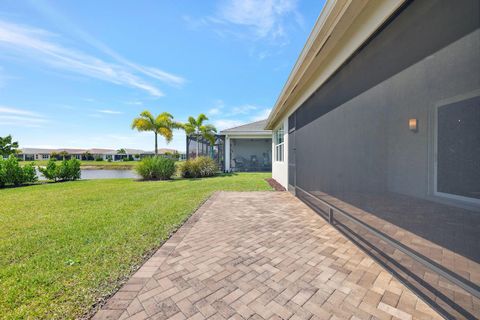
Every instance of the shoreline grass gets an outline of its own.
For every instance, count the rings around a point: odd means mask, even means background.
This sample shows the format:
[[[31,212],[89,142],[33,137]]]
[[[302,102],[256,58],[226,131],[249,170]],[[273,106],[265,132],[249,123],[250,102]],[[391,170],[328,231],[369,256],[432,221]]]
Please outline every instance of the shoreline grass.
[[[0,190],[0,281],[0,319],[34,318],[39,319],[69,319],[84,317],[95,304],[115,291],[121,281],[133,273],[134,268],[142,263],[145,255],[154,250],[204,201],[216,190],[239,191],[272,190],[264,179],[270,177],[270,173],[247,173],[200,179],[145,182],[128,179],[88,180],[50,184]]]

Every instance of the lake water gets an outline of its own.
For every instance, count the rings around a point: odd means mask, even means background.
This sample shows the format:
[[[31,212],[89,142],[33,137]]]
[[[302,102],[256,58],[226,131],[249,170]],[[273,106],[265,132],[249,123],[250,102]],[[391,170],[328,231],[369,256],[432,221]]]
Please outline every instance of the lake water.
[[[81,179],[113,179],[126,178],[137,179],[140,177],[132,170],[122,170],[100,169],[81,169]],[[41,174],[37,171],[38,176],[40,180],[47,180]]]

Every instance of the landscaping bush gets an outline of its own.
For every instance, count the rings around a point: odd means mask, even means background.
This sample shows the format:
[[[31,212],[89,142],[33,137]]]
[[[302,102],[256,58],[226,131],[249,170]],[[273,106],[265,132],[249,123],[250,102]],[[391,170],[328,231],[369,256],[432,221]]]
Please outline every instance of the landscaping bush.
[[[154,157],[148,157],[143,159],[136,165],[135,169],[138,174],[145,180],[164,180],[171,179],[175,172],[175,161],[171,159],[156,156]]]
[[[0,159],[0,188],[8,185],[19,186],[23,184],[36,182],[37,177],[33,163],[32,164],[28,164],[23,167],[20,166],[18,160],[15,156],[11,155],[8,159],[4,160],[1,156]]]
[[[37,173],[35,169],[34,163],[31,163],[24,166],[23,167],[23,174],[24,182],[22,183],[31,183],[37,181],[38,179]]]
[[[73,158],[69,160],[63,160],[58,166],[54,159],[50,159],[47,164],[46,168],[38,167],[39,171],[49,180],[58,181],[67,181],[71,180],[71,181],[80,179],[81,176],[80,161]]]
[[[39,167],[38,168],[40,172],[41,172],[46,179],[56,181],[57,179],[57,170],[56,159],[54,158],[50,158],[45,168]]]
[[[214,176],[218,171],[218,165],[214,160],[209,157],[199,157],[187,160],[180,165],[179,169],[182,177],[187,178],[198,178]]]

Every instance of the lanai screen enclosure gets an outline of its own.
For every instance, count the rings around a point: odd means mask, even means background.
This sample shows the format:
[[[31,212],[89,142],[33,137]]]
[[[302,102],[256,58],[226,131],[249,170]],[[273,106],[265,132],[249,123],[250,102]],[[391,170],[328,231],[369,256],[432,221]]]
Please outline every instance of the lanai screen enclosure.
[[[220,170],[228,172],[258,172],[262,171],[266,172],[271,171],[272,165],[272,160],[271,153],[272,147],[271,130],[264,130],[266,121],[262,120],[232,128],[223,130],[216,137],[215,144],[211,145],[209,141],[201,137],[187,136],[187,158],[196,158],[198,145],[198,156],[208,156],[214,159],[218,164]]]
[[[346,6],[347,14],[330,35],[319,28],[318,37],[306,43],[321,43],[305,56],[305,70],[293,80],[290,89],[280,101],[277,119],[273,118],[270,126],[274,131],[273,136],[282,135],[274,145],[275,150],[287,152],[274,162],[273,176],[366,251],[370,253],[448,319],[480,319],[480,9],[478,0],[417,0],[403,2],[374,30],[340,64],[338,52],[349,47],[362,31],[357,26],[366,27],[380,10],[379,3],[390,4],[395,2],[370,1],[366,7],[355,1]],[[342,2],[332,1],[330,8],[338,9]],[[308,86],[313,83],[322,83],[314,88]],[[336,71],[324,76],[331,68]]]

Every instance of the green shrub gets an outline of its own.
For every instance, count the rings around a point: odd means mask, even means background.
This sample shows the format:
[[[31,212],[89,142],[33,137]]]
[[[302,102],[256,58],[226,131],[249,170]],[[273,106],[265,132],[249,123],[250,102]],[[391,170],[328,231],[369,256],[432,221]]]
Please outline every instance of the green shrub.
[[[39,167],[38,168],[38,169],[46,179],[56,181],[57,179],[57,167],[55,158],[50,158],[45,168]]]
[[[175,172],[175,161],[171,159],[155,156],[157,157],[148,157],[143,159],[136,165],[135,169],[138,174],[145,180],[164,180],[171,179]]]
[[[15,156],[11,155],[10,157],[4,160],[1,156],[0,159],[0,187],[4,187],[8,185],[19,186],[23,184],[36,182],[37,176],[33,164],[26,164],[23,168],[19,165],[19,161]]]
[[[180,172],[182,177],[187,178],[198,178],[214,176],[218,171],[218,165],[214,160],[209,157],[198,157],[193,159],[190,159],[182,163],[179,167]]]
[[[34,163],[29,163],[31,164],[28,164],[23,167],[24,183],[31,183],[37,181],[38,179],[37,173],[35,169]]]
[[[103,161],[103,158],[98,156],[96,158],[95,156],[95,161]],[[110,160],[110,159],[111,158],[107,159]]]
[[[45,168],[38,167],[39,171],[49,180],[58,181],[63,181],[76,180],[80,179],[81,175],[80,162],[78,159],[73,158],[69,160],[63,160],[58,166],[53,158],[49,160]]]
[[[66,171],[65,180],[72,180],[72,181],[80,179],[81,175],[81,171],[80,167],[81,163],[78,159],[71,158],[70,160],[62,162],[62,167],[65,163],[66,169],[67,167]]]

